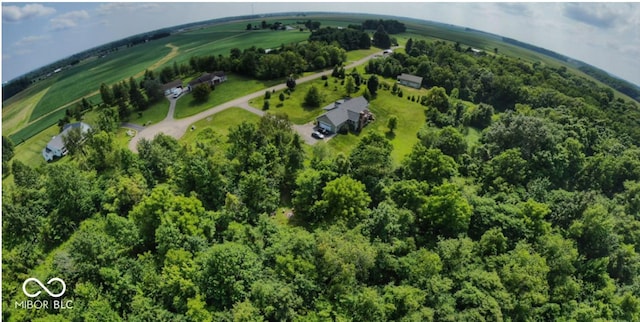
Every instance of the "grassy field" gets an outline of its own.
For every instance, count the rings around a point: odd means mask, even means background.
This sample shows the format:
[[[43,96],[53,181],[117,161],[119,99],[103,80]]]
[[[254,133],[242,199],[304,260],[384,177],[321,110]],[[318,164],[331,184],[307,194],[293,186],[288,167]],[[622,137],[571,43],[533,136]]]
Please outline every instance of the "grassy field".
[[[180,140],[181,142],[190,143],[194,142],[198,135],[205,129],[211,129],[221,135],[226,137],[230,128],[245,121],[258,123],[260,117],[252,113],[240,108],[230,108],[194,123],[195,129],[194,131],[188,130]]]
[[[215,90],[212,91],[207,101],[202,103],[195,103],[192,93],[188,93],[179,99],[176,104],[176,108],[174,118],[184,118],[206,110],[210,108],[243,96],[283,82],[285,80],[263,81],[256,80],[241,75],[233,74],[227,74],[227,81],[216,86]]]
[[[139,113],[137,112],[132,113],[127,122],[140,125],[154,124],[159,122],[165,119],[168,113],[170,105],[169,101],[163,98],[161,101],[151,106],[144,111]]]

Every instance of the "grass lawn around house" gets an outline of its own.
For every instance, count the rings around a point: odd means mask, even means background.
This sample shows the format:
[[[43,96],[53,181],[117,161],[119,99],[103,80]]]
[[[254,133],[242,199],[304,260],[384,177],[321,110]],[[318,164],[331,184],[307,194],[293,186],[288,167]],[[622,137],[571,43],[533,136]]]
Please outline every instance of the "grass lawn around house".
[[[153,124],[158,123],[166,118],[170,107],[170,103],[165,97],[158,102],[141,112],[134,111],[128,118],[127,122],[144,126],[148,124]]]
[[[277,91],[271,94],[270,103],[270,107],[267,113],[283,113],[287,115],[292,123],[297,124],[305,124],[312,121],[317,117],[324,113],[323,107],[343,98],[346,94],[344,88],[339,79],[335,82],[336,78],[329,77],[328,81],[328,86],[324,88],[325,80],[319,79],[299,84],[296,87],[289,97],[287,97],[283,103],[279,98],[280,93],[286,92],[285,90]],[[308,108],[303,106],[304,99],[311,86],[315,86],[319,91],[322,98],[322,102],[318,108]],[[265,101],[264,95],[256,99],[250,100],[249,104],[254,108],[262,110]],[[362,94],[352,94],[353,98]],[[278,107],[281,102],[282,106]]]
[[[115,134],[114,135],[114,141],[116,146],[120,148],[128,149],[128,145],[131,140],[133,136],[129,136],[128,133],[130,130],[135,136],[137,133],[137,131],[131,129],[123,128],[118,128]]]
[[[396,165],[399,165],[403,158],[410,153],[413,146],[418,142],[417,133],[426,122],[425,107],[416,102],[408,101],[407,96],[412,95],[416,96],[425,95],[427,91],[426,89],[415,89],[401,86],[404,96],[401,98],[384,89],[378,90],[377,97],[370,102],[370,110],[375,116],[375,121],[369,124],[358,134],[350,133],[345,135],[341,134],[336,136],[328,142],[328,146],[336,153],[342,152],[348,155],[351,151],[358,143],[360,139],[369,133],[376,132],[383,135],[388,138],[393,146],[392,157]],[[398,125],[393,134],[389,132],[387,125],[388,120],[393,115],[397,116],[398,120]],[[387,83],[393,80],[387,79]],[[364,77],[368,78],[369,74]]]
[[[12,160],[18,160],[27,165],[33,168],[35,168],[46,163],[42,155],[42,151],[53,137],[59,134],[59,127],[55,125],[49,127],[28,139],[22,144],[16,146],[14,151],[15,153]]]
[[[206,129],[211,129],[218,134],[223,136],[225,141],[231,127],[238,125],[245,121],[249,122],[256,123],[260,120],[259,116],[243,109],[237,107],[233,107],[215,114],[192,124],[180,141],[184,143],[190,144],[194,142],[200,133],[201,133]],[[191,130],[191,126],[195,126],[195,130]]]
[[[227,74],[227,81],[216,86],[215,90],[211,91],[209,98],[206,102],[198,103],[194,101],[192,93],[188,93],[184,95],[177,101],[174,117],[178,119],[188,117],[229,101],[284,82],[284,80],[261,81],[235,74]]]

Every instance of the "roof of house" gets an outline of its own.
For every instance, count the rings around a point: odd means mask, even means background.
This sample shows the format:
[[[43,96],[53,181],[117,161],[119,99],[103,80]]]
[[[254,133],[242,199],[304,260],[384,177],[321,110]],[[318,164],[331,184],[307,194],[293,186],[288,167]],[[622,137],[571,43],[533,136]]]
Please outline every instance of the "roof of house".
[[[188,83],[191,86],[199,84],[205,82],[210,81],[216,77],[222,77],[226,74],[222,71],[214,71],[216,72],[208,73],[204,73],[199,77],[194,79]]]
[[[178,79],[171,82],[164,84],[162,88],[164,89],[162,90],[167,90],[180,86],[180,88],[183,84],[183,81],[180,79]]]
[[[359,120],[360,113],[368,109],[368,101],[364,97],[360,96],[355,98],[337,101],[342,103],[335,105],[335,107],[319,117],[327,120],[335,126],[338,126],[349,120],[356,122]]]
[[[417,76],[409,74],[404,74],[404,73],[400,75],[397,78],[398,81],[403,80],[410,82],[421,84],[423,79],[422,77]]]
[[[61,150],[64,146],[64,142],[63,137],[67,135],[67,134],[71,129],[80,127],[82,132],[82,133],[86,133],[91,127],[87,124],[83,122],[78,122],[76,123],[67,124],[63,126],[63,131],[58,135],[53,137],[49,142],[46,147],[52,150]]]

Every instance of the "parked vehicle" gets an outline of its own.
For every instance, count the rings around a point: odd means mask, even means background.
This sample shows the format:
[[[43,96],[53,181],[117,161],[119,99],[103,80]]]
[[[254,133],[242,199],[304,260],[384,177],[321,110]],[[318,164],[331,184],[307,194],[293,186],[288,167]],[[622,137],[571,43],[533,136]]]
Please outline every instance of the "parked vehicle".
[[[317,139],[324,139],[325,137],[324,135],[317,131],[315,131],[312,133],[312,137],[316,138]]]

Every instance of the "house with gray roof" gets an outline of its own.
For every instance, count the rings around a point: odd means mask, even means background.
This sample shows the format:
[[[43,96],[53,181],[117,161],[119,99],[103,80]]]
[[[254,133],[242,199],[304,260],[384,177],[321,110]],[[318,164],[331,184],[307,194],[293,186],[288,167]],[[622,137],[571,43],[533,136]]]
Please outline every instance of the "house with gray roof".
[[[227,75],[222,71],[216,71],[211,73],[204,73],[199,77],[194,79],[188,83],[187,88],[189,91],[193,90],[196,86],[200,84],[205,83],[209,85],[216,85],[223,82],[227,81]]]
[[[183,82],[180,78],[171,82],[167,83],[162,86],[165,96],[166,96],[177,93],[182,91],[183,86]]]
[[[397,81],[402,85],[403,85],[414,88],[419,89],[422,85],[423,78],[421,77],[409,74],[402,73],[402,74],[397,77]]]
[[[46,162],[47,161],[52,161],[56,157],[61,157],[67,154],[68,152],[65,146],[63,138],[74,128],[80,128],[81,133],[84,135],[92,128],[88,124],[81,122],[76,123],[67,124],[63,127],[63,131],[58,135],[53,137],[42,151],[42,154]]]
[[[318,127],[333,133],[336,133],[344,129],[346,130],[359,131],[367,124],[375,118],[369,111],[369,103],[364,97],[360,96],[355,98],[340,100],[333,103],[323,108],[328,111],[316,119]]]

